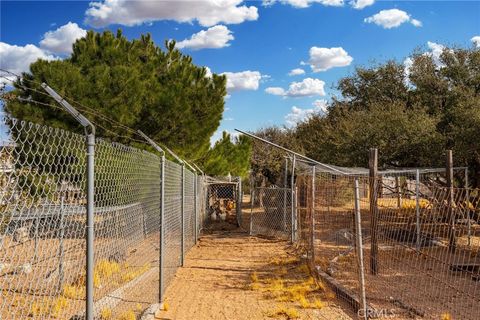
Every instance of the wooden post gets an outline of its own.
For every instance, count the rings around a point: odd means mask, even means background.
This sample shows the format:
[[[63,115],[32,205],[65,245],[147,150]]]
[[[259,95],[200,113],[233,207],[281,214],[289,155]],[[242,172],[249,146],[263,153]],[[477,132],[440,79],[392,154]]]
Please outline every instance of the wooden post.
[[[377,203],[378,197],[378,183],[377,179],[378,173],[378,150],[375,148],[371,148],[369,156],[369,178],[370,200],[371,229],[371,239],[370,262],[370,271],[372,275],[378,274],[378,263],[377,259],[378,255],[378,233],[377,235],[378,227],[378,207]]]
[[[400,179],[398,175],[396,175],[395,178],[395,187],[397,195],[397,208],[401,209],[402,205],[402,197],[400,183]]]
[[[454,253],[456,249],[455,223],[454,197],[453,180],[453,154],[452,150],[447,150],[447,156],[446,171],[447,179],[448,201],[448,213],[450,226],[449,227],[449,250]]]

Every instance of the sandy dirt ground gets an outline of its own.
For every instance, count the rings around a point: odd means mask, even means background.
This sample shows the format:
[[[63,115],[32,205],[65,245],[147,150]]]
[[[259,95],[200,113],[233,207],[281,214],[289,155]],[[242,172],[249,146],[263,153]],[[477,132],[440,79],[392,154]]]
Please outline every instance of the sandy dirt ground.
[[[196,320],[206,319],[210,320],[223,319],[236,320],[249,319],[353,319],[338,304],[330,292],[313,282],[304,265],[293,252],[293,248],[285,241],[271,240],[254,237],[238,230],[216,231],[202,237],[194,248],[186,256],[185,266],[177,271],[175,278],[166,290],[165,301],[168,307],[168,311],[162,311],[157,319]]]

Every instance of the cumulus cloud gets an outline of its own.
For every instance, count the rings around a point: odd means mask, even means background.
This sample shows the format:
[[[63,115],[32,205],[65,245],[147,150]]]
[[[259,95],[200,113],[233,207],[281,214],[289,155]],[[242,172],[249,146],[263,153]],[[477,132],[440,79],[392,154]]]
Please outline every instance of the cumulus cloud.
[[[316,72],[325,71],[334,67],[341,67],[350,65],[353,59],[342,47],[324,48],[315,47],[315,46],[310,49],[309,53],[310,57],[308,64],[309,63],[313,71]]]
[[[184,48],[190,48],[196,50],[210,48],[216,49],[230,46],[229,41],[235,39],[231,31],[225,26],[221,25],[217,25],[210,28],[206,30],[201,31],[192,35],[190,39],[186,39],[177,43],[176,47],[181,49]]]
[[[428,50],[427,51],[423,53],[423,55],[431,57],[437,68],[440,68],[444,66],[442,62],[441,61],[441,56],[444,51],[446,47],[444,45],[437,43],[429,41],[427,43]],[[414,60],[410,57],[407,57],[404,61],[404,67],[405,73],[407,77],[410,75],[410,69],[412,68]]]
[[[85,37],[87,31],[79,27],[76,23],[69,22],[64,25],[53,31],[49,31],[45,33],[43,38],[40,42],[40,47],[43,49],[53,53],[60,54],[70,54],[72,51],[72,45],[76,40],[80,38]]]
[[[309,7],[312,3],[317,3],[321,4],[325,6],[343,6],[344,4],[344,0],[264,0],[263,3],[264,6],[270,6],[278,2],[283,4],[287,4],[293,6],[291,7],[300,8],[305,8]]]
[[[294,68],[296,69],[292,69],[288,74],[290,76],[302,75],[306,73],[305,72],[303,69],[299,68]]]
[[[416,27],[421,27],[422,25],[421,21],[412,18],[407,12],[397,9],[391,9],[387,10],[382,10],[376,14],[370,17],[364,19],[364,22],[369,23],[373,23],[387,29],[395,28],[399,26],[404,23],[409,22]]]
[[[317,79],[310,78],[306,78],[300,82],[292,82],[289,86],[288,90],[278,87],[270,87],[265,89],[266,93],[287,97],[292,97],[319,96],[325,96],[325,92],[324,88],[325,82],[321,80]]]
[[[257,90],[259,86],[260,81],[263,77],[259,71],[254,71],[246,70],[248,71],[236,72],[225,72],[221,75],[226,75],[227,79],[227,89],[229,92],[241,90]]]
[[[480,48],[480,36],[475,36],[470,39],[476,47],[476,48]]]
[[[350,5],[355,9],[361,10],[362,9],[368,6],[370,6],[374,4],[375,0],[354,0],[350,2]]]
[[[0,41],[0,68],[11,71],[12,72],[18,74],[29,71],[30,64],[34,62],[39,59],[50,60],[56,59],[56,57],[50,54],[38,47],[32,44],[28,44],[24,46],[11,45]]]
[[[302,109],[298,107],[293,106],[290,113],[285,116],[285,121],[287,126],[292,127],[296,125],[301,122],[305,121],[313,115],[318,114],[325,114],[327,111],[327,101],[322,99],[323,100],[317,100],[312,104],[313,108]]]
[[[254,6],[241,5],[242,0],[215,0],[193,1],[162,1],[140,0],[135,1],[121,0],[105,0],[98,2],[91,2],[90,7],[86,12],[86,23],[96,27],[103,27],[113,24],[120,24],[130,26],[161,20],[173,20],[179,22],[189,22],[198,21],[200,25],[209,27],[220,23],[231,24],[237,24],[249,20],[258,20],[258,9]]]

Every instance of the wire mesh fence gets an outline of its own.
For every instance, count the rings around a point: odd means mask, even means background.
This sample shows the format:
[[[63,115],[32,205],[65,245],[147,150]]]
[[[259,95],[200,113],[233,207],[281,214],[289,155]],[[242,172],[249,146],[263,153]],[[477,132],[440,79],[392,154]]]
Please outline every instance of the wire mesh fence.
[[[255,188],[252,198],[253,199],[250,218],[250,235],[261,235],[286,239],[290,239],[292,231],[292,193],[291,189],[287,188]]]
[[[0,288],[2,297],[0,301],[0,319],[67,319],[85,316],[86,290],[86,209],[87,199],[86,182],[87,176],[85,136],[46,126],[10,119],[1,121],[8,129],[8,141],[2,141],[0,152]],[[94,212],[93,312],[95,318],[105,319],[137,316],[151,304],[158,303],[161,295],[172,279],[177,268],[182,265],[183,255],[194,245],[197,235],[197,215],[202,216],[205,206],[199,205],[204,197],[203,179],[183,166],[152,153],[97,138],[95,147],[94,194],[95,203]],[[162,174],[162,160],[165,168]]]

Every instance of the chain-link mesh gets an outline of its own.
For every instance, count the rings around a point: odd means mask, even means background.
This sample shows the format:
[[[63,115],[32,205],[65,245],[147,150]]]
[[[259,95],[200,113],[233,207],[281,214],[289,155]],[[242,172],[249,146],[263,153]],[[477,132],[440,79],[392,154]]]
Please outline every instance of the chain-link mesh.
[[[204,226],[207,226],[212,223],[225,221],[234,225],[238,225],[237,208],[239,204],[239,181],[232,181],[232,179],[227,179],[231,181],[221,181],[220,178],[212,178],[208,177],[206,183],[206,214],[203,221]]]
[[[364,267],[366,299],[374,314],[386,314],[400,318],[417,317],[436,319],[447,316],[457,319],[479,319],[480,312],[476,306],[480,300],[479,293],[480,262],[478,258],[479,244],[479,191],[465,188],[445,188],[436,183],[444,179],[443,172],[413,172],[381,173],[376,180],[376,190],[371,190],[369,176],[350,176],[319,172],[313,176],[307,173],[297,177],[299,230],[299,242],[307,249],[308,257],[314,259],[314,264],[326,279],[338,289],[337,293],[347,296],[355,309],[361,308],[360,272],[356,239],[354,181],[359,181],[359,207],[363,241]],[[376,218],[372,220],[371,201],[373,192],[377,195]],[[311,207],[313,197],[314,212]],[[315,193],[311,190],[314,183]],[[315,213],[312,220],[311,212]],[[314,233],[310,228],[313,224]]]
[[[11,142],[2,144],[0,151],[1,167],[0,215],[0,285],[2,298],[0,303],[1,319],[24,319],[29,317],[40,319],[53,317],[68,318],[83,309],[84,287],[81,277],[84,273],[85,259],[85,187],[85,137],[65,131],[15,120],[9,122]]]
[[[8,141],[2,141],[0,152],[0,285],[2,298],[0,302],[0,319],[67,319],[85,316],[86,276],[86,137],[66,131],[12,119],[4,123],[9,129]],[[162,160],[158,155],[96,138],[94,176],[95,180],[94,189],[94,316],[99,319],[135,318],[150,305],[159,302],[159,284],[160,272],[164,275],[163,292],[181,264],[182,252],[182,213],[184,218],[184,248],[186,253],[194,244],[197,233],[195,229],[196,214],[203,216],[205,206],[197,206],[205,197],[204,178],[196,180],[196,174],[169,160],[165,160],[164,200],[164,233],[163,252],[160,251],[161,217]],[[163,258],[163,270],[159,270],[161,254]]]
[[[165,286],[168,286],[175,274],[177,268],[181,265],[182,231],[182,166],[168,160],[166,160],[165,167],[165,222],[164,231],[165,237],[164,272]]]
[[[250,234],[255,235],[261,235],[286,239],[290,239],[292,231],[292,198],[291,189],[283,188],[257,188],[254,190],[253,203],[250,220]]]

